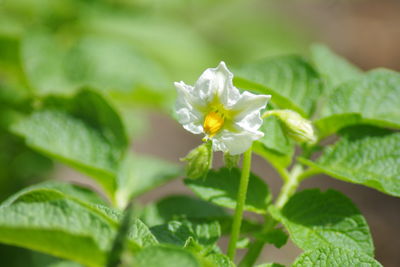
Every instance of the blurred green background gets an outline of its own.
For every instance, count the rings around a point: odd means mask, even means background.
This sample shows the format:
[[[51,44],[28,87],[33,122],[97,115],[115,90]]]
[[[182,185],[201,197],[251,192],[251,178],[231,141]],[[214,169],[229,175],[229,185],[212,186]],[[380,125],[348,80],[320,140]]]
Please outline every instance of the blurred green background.
[[[81,86],[90,86],[104,93],[122,114],[132,139],[133,149],[141,153],[156,155],[176,162],[200,141],[200,137],[187,134],[170,116],[175,96],[173,82],[183,80],[189,84],[193,83],[205,68],[214,67],[222,60],[232,67],[264,57],[281,54],[296,53],[307,56],[309,44],[316,42],[325,43],[363,69],[385,67],[400,70],[400,2],[395,0],[329,0],[278,1],[254,0],[247,1],[175,0],[58,0],[1,0],[0,5],[0,201],[23,187],[50,178],[64,179],[86,183],[85,179],[64,166],[60,166],[26,147],[23,141],[9,133],[8,125],[40,104],[40,98],[50,94],[72,95]],[[399,200],[359,186],[346,184],[323,177],[318,177],[306,182],[306,186],[337,187],[354,200],[366,217],[371,226],[375,242],[377,258],[384,266],[400,266],[400,256],[398,252],[400,231],[397,225],[400,221]],[[268,247],[268,258],[287,264],[300,252],[290,243],[281,251]],[[274,171],[257,158],[255,171],[266,179],[276,193],[281,183]],[[144,202],[169,193],[185,191],[180,182],[176,181],[144,197]],[[0,255],[12,255],[10,247],[1,246]],[[14,261],[12,266],[25,266]]]

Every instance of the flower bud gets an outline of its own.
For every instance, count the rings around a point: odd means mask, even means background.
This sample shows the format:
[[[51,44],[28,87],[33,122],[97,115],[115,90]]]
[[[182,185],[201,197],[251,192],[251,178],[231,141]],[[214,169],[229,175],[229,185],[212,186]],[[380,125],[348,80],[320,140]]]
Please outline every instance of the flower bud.
[[[314,144],[317,140],[312,123],[312,122],[304,118],[296,112],[291,110],[272,110],[267,112],[263,116],[263,118],[270,116],[276,116],[282,123],[284,127],[283,127],[288,136],[294,140],[298,142],[303,143]]]
[[[193,179],[197,179],[205,176],[209,170],[212,166],[212,159],[213,153],[211,140],[210,142],[205,143],[190,151],[185,158],[181,159],[181,161],[186,161],[187,163],[185,169],[187,177]]]
[[[224,153],[224,163],[227,168],[230,169],[234,168],[238,166],[238,162],[240,158],[240,155],[231,155],[228,153]]]

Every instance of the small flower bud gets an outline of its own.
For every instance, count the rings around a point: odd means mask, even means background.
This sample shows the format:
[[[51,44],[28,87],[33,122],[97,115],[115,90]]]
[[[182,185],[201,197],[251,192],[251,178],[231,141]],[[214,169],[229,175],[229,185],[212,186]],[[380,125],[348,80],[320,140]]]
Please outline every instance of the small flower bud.
[[[314,144],[317,140],[312,123],[312,122],[304,118],[296,112],[291,110],[272,110],[264,113],[263,118],[270,116],[275,116],[281,121],[288,136],[298,142],[303,143]]]
[[[209,170],[212,166],[212,161],[213,153],[211,140],[210,142],[205,143],[190,151],[185,158],[180,160],[188,162],[185,168],[187,177],[193,179],[197,179],[205,176]]]
[[[224,153],[224,163],[227,168],[230,169],[234,168],[238,166],[238,162],[240,158],[240,155],[231,155],[228,153]]]

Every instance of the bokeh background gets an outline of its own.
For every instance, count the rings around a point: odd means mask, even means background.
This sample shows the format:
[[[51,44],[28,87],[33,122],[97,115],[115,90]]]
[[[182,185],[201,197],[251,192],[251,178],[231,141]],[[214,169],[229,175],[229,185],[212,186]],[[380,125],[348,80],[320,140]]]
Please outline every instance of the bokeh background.
[[[81,85],[89,85],[107,94],[122,114],[132,139],[132,149],[138,153],[154,155],[176,163],[191,149],[201,142],[201,137],[188,134],[170,115],[175,95],[172,82],[182,80],[191,85],[205,68],[216,66],[223,59],[231,68],[250,61],[274,55],[296,53],[307,56],[309,45],[313,43],[324,43],[359,67],[365,70],[382,67],[400,71],[400,0],[324,0],[282,1],[252,0],[248,1],[214,0],[62,0],[0,0],[0,201],[23,187],[47,179],[62,179],[96,186],[87,179],[69,168],[51,161],[26,147],[21,140],[10,135],[6,129],[10,120],[9,107],[28,111],[26,99],[33,92],[38,95],[55,94],[70,94]],[[305,181],[303,187],[337,188],[351,198],[361,210],[370,225],[376,248],[376,257],[385,267],[400,267],[400,200],[361,186],[344,183],[320,175]],[[289,264],[301,251],[289,242],[281,251],[267,245],[261,259]],[[266,180],[276,195],[281,185],[279,178],[272,168],[262,160],[254,157],[254,171]],[[183,186],[180,180],[176,180],[140,198],[145,203],[175,192],[191,194]],[[0,256],[9,257],[14,253],[26,253],[6,246],[0,246]]]

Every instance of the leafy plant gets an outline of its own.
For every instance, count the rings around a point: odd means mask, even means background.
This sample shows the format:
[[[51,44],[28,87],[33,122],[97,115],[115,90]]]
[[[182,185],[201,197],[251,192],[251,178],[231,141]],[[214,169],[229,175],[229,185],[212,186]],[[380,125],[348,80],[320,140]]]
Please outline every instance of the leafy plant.
[[[179,37],[181,32],[193,33],[181,25],[178,32],[164,32],[166,25],[175,23],[166,19],[142,28],[136,26],[147,20],[145,16],[133,19],[104,12],[103,3],[92,13],[86,3],[78,4],[66,1],[65,6],[80,6],[82,14],[76,18],[68,12],[60,16],[60,24],[45,16],[37,18],[56,28],[37,29],[19,38],[5,35],[0,38],[2,60],[0,72],[0,129],[1,145],[7,153],[0,161],[4,174],[9,179],[33,173],[35,177],[50,168],[53,162],[64,164],[88,176],[101,188],[97,191],[59,181],[39,182],[8,197],[0,206],[0,243],[37,251],[38,266],[222,266],[254,266],[265,244],[281,247],[290,239],[305,252],[294,261],[293,266],[381,266],[374,258],[374,247],[367,221],[351,200],[338,191],[313,189],[297,192],[300,182],[317,174],[326,174],[336,179],[369,187],[396,197],[400,197],[400,74],[391,70],[381,69],[363,72],[322,45],[312,46],[309,59],[296,55],[272,57],[235,68],[234,85],[239,88],[246,105],[235,99],[237,110],[233,111],[220,103],[210,103],[212,110],[193,104],[193,109],[199,108],[201,130],[207,137],[203,145],[193,150],[185,159],[187,177],[182,181],[197,196],[171,195],[143,206],[136,201],[137,197],[183,174],[183,168],[158,158],[136,154],[129,151],[132,134],[144,124],[126,119],[126,105],[149,106],[170,110],[172,106],[170,76],[184,71],[193,45],[205,56],[195,55],[201,67],[212,59],[210,48],[197,37]],[[251,172],[252,153],[258,154],[276,169],[284,183],[278,196],[272,196],[266,181]],[[234,121],[237,116],[251,122],[240,129],[244,133],[238,140],[234,129],[226,128],[234,143],[218,135],[229,120]],[[8,170],[10,158],[20,154],[26,155],[22,161],[38,167],[17,172]],[[163,54],[153,38],[157,37],[161,44],[169,34],[178,37],[166,47],[179,47],[169,54]],[[226,166],[217,170],[211,169],[214,150],[223,150]],[[231,235],[226,255],[217,243],[224,235]],[[79,36],[59,29],[62,24],[81,29]],[[236,249],[248,249],[241,261],[235,258]],[[270,103],[261,120],[258,116],[270,97]],[[260,215],[261,219],[243,216],[243,211]],[[324,138],[337,136],[333,143],[325,145]],[[173,116],[186,126],[179,111]],[[178,51],[186,55],[174,63]],[[283,266],[277,263],[266,263],[258,266]],[[142,42],[139,46],[127,45],[126,40],[133,43]],[[180,82],[178,90],[190,88]],[[114,22],[120,26],[118,31],[113,31]],[[194,125],[186,128],[193,132],[197,131]],[[243,154],[241,169],[238,163]]]

